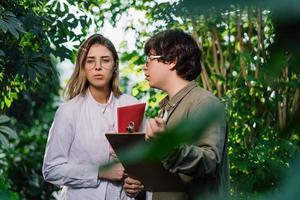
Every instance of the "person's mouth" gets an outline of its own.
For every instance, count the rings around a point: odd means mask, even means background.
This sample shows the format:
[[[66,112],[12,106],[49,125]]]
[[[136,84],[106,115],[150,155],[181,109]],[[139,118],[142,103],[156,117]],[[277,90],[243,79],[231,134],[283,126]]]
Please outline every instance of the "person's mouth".
[[[146,81],[147,80],[149,80],[150,76],[150,75],[145,74]]]
[[[97,74],[93,76],[95,79],[103,79],[104,76],[101,74]]]

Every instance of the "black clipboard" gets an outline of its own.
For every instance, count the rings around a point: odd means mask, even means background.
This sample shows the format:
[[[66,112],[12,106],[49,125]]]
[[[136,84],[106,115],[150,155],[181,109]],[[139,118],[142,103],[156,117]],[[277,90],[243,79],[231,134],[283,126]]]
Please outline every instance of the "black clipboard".
[[[172,173],[165,169],[160,161],[142,161],[138,163],[134,164],[127,164],[121,160],[120,161],[125,168],[125,172],[129,175],[128,176],[138,180],[142,182],[144,186],[146,191],[155,192],[175,192],[173,191],[179,192],[184,191],[185,188],[183,183],[180,178],[177,174]],[[106,133],[105,135],[109,142],[111,146],[114,150],[117,156],[125,149],[136,144],[140,143],[145,142],[145,133],[128,133],[124,134],[124,133],[120,134],[116,133]]]

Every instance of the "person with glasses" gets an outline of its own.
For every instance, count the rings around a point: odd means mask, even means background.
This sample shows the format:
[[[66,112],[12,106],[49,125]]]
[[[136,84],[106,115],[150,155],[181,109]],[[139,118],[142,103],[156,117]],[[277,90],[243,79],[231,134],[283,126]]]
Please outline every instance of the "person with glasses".
[[[171,192],[152,192],[152,200],[178,200],[205,199],[207,196],[225,200],[229,192],[229,177],[227,153],[227,140],[228,138],[227,125],[224,105],[210,92],[198,86],[195,80],[200,74],[201,70],[201,51],[196,41],[188,34],[179,29],[166,30],[158,33],[149,39],[146,43],[144,49],[146,62],[144,68],[144,72],[146,79],[151,87],[164,91],[167,95],[159,104],[161,109],[160,116],[148,120],[146,127],[146,138],[150,140],[163,133],[165,129],[176,126],[180,121],[189,119],[193,117],[204,109],[218,107],[222,110],[218,119],[207,128],[201,135],[200,139],[191,144],[184,144],[177,147],[162,160],[163,167],[173,173],[178,174],[185,186],[184,192],[175,191]],[[124,188],[127,195],[131,197],[135,196],[139,193],[138,186],[140,182],[130,177],[125,178]],[[156,181],[160,181],[158,176]]]
[[[122,165],[117,162],[110,168],[102,168],[100,167],[117,158],[111,150],[109,143],[105,137],[105,133],[117,132],[118,128],[116,123],[117,115],[117,107],[137,103],[136,99],[126,94],[122,94],[119,88],[119,60],[116,49],[110,40],[99,34],[94,34],[87,39],[79,48],[77,55],[75,68],[71,77],[67,84],[65,92],[68,100],[60,106],[55,115],[53,123],[50,129],[42,168],[44,179],[50,183],[63,187],[59,199],[70,200],[78,199],[81,200],[118,200],[129,199],[126,195],[123,189],[124,169]],[[138,187],[142,189],[142,184]]]

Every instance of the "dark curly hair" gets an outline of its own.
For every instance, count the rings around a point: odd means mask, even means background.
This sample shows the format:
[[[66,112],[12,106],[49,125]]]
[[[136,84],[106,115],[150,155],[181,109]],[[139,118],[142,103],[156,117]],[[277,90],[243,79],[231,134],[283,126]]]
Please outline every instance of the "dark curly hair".
[[[197,43],[193,38],[193,37],[179,29],[170,29],[172,30],[167,30],[159,32],[148,40],[145,45],[144,50],[145,54],[149,55],[151,50],[155,51],[156,55],[162,55],[162,58],[159,58],[158,61],[167,63],[170,62],[175,61],[177,62],[175,66],[172,70],[176,70],[177,74],[182,78],[189,81],[196,79],[199,74],[200,76],[201,70],[201,51]]]

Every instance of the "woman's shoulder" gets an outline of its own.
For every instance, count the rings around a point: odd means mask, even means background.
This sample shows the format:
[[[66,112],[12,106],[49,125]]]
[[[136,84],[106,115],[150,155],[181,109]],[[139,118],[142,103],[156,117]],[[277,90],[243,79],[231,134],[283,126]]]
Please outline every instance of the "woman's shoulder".
[[[74,111],[75,113],[79,108],[80,110],[81,104],[82,104],[84,99],[84,95],[78,95],[73,98],[68,100],[63,101],[60,105],[57,111],[57,113],[61,113],[65,115],[70,116],[74,115]]]
[[[126,105],[138,103],[138,100],[134,97],[130,95],[126,94],[121,94],[120,96],[116,98],[119,105]]]

